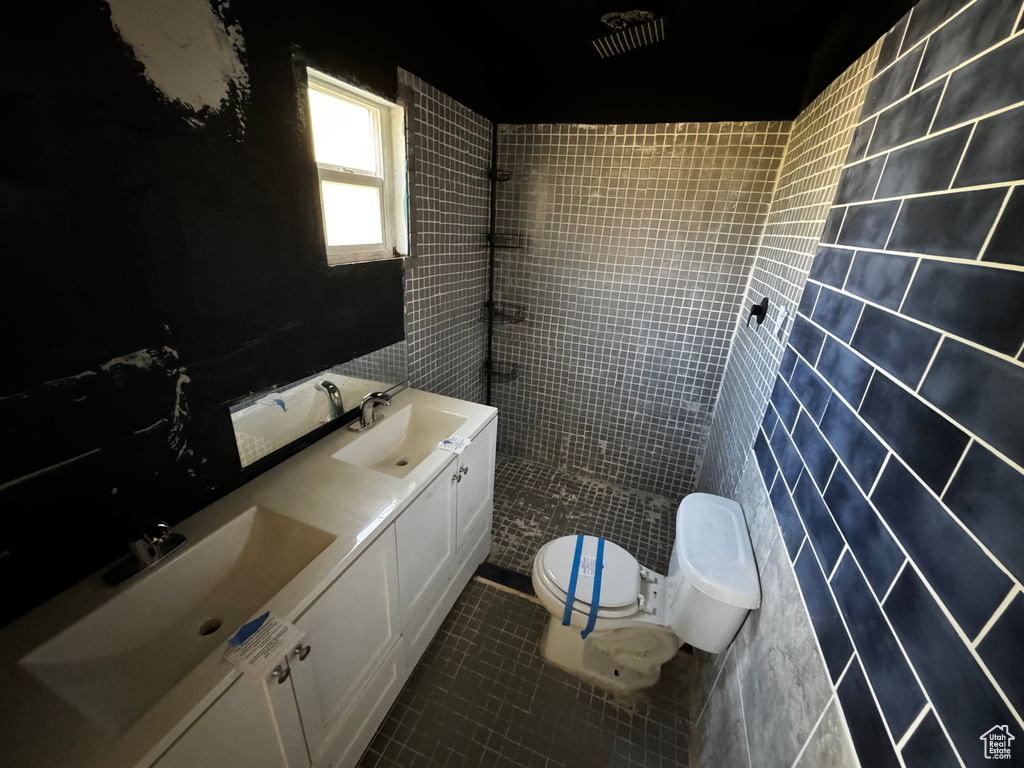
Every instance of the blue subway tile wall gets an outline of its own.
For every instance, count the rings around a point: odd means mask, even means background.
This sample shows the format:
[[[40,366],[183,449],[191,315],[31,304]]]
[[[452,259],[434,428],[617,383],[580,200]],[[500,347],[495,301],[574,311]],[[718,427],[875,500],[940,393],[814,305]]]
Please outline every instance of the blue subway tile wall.
[[[1021,0],[923,0],[886,37],[806,285],[769,409],[782,419],[765,421],[774,431],[756,436],[758,464],[862,766],[986,765],[981,736],[1004,724],[1018,740],[1005,764],[1024,765],[1024,587],[1024,139],[1024,38]]]

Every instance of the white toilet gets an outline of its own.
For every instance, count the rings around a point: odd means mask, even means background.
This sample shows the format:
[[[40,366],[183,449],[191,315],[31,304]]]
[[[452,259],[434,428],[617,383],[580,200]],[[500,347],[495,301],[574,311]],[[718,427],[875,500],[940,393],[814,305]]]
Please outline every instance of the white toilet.
[[[686,497],[678,507],[676,535],[667,577],[642,568],[633,556],[613,542],[586,535],[560,537],[542,546],[533,560],[532,579],[537,596],[552,615],[541,638],[544,658],[574,675],[624,693],[653,685],[659,678],[661,665],[673,657],[684,642],[715,654],[726,649],[749,611],[760,606],[759,578],[742,510],[734,500],[697,492]],[[596,586],[597,611],[592,610]]]

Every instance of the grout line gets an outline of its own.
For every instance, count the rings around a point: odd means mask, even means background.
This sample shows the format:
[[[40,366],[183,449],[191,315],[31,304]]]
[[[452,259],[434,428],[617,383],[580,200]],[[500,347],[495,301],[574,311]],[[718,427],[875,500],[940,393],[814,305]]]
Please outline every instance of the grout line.
[[[963,161],[971,146],[971,143],[979,121],[972,124],[971,130],[949,185],[947,189],[952,190],[956,182],[956,178],[961,168]]]
[[[909,295],[910,289],[913,283],[923,258],[918,258],[914,266],[910,280],[909,280],[900,303],[896,311],[901,314],[908,295]]]
[[[874,378],[876,373],[879,369],[873,366],[869,377],[869,381],[857,405],[856,409],[854,409],[855,413],[859,414],[861,407],[862,407],[868,391]]]
[[[1023,2],[1021,8],[1018,12],[1018,14],[1013,26],[1010,27],[1011,30],[1016,30],[1020,26],[1021,22],[1022,16],[1024,16],[1024,4]]]
[[[971,643],[971,647],[976,649],[983,640],[994,625],[1002,616],[1016,597],[1020,593],[1017,587],[1013,586],[1006,597],[979,633]]]
[[[901,753],[906,743],[922,722],[932,708],[930,704],[925,704],[921,711],[910,725],[896,746],[897,753]]]
[[[805,533],[800,546],[796,555],[792,561],[794,563],[798,560],[801,554],[804,547],[808,540],[808,536]],[[796,507],[794,501],[794,510]],[[797,510],[797,511],[799,515],[799,510]],[[802,523],[802,517],[801,520]]]
[[[872,483],[871,487],[865,497],[869,500],[873,493],[891,457],[895,454],[890,450],[887,454]]]
[[[899,46],[897,50],[896,60],[897,60],[902,52],[903,46],[906,39],[907,31],[909,28],[910,23],[913,17],[914,7],[912,7],[910,12],[907,14],[908,18],[902,34],[900,38]]]
[[[866,157],[869,153],[870,146],[877,128],[878,117],[877,114],[873,120],[874,120],[868,140],[864,148],[864,153]],[[876,188],[877,190],[877,183]]]
[[[834,688],[838,689],[844,679],[847,672],[850,668],[857,657],[856,649],[854,647],[854,650],[847,662],[843,670],[837,679],[834,685]]]
[[[837,697],[834,692],[825,704],[820,714],[793,762],[790,768],[797,768],[800,760],[817,731],[829,708]]]
[[[953,470],[952,471],[949,478],[940,493],[938,494],[940,499],[943,499],[957,474],[967,455],[971,447],[975,443],[975,438],[971,437]]]
[[[747,749],[748,763],[749,768],[753,768],[752,756],[750,750],[750,745],[745,714],[745,707],[743,701],[743,689],[740,672],[739,661],[734,659],[736,666],[736,681],[739,694],[741,711],[740,713],[744,731],[744,737]]]
[[[879,600],[879,604],[883,606],[891,591],[902,574],[909,562],[909,558],[905,558],[898,571],[891,582],[882,598]]]
[[[917,90],[921,90],[922,88],[917,82],[928,48],[931,43],[931,33],[925,38],[924,46],[922,49],[920,58],[913,78],[911,82],[910,94],[912,94]]]
[[[943,343],[947,337],[947,334],[943,333],[940,337],[939,341],[936,345],[923,373],[914,392],[919,393],[936,358]]]
[[[733,647],[731,644],[727,651],[726,656],[721,665],[714,681],[711,686],[705,701],[697,718],[693,721],[694,725],[698,725],[716,688],[727,663],[728,663],[728,657],[733,651]]]
[[[950,77],[947,73],[945,82],[934,112],[932,118],[926,131],[925,136],[929,136],[931,134],[934,124],[942,105],[949,83]]]
[[[826,581],[830,583],[833,576],[834,576],[843,557],[846,552],[850,552],[851,557],[853,557],[852,550],[845,544],[831,571],[826,578]],[[841,536],[842,534],[841,528],[839,529]],[[831,517],[831,510],[829,510],[830,514]]]
[[[1022,345],[1020,349],[1015,356],[1014,359],[1020,360],[1024,354],[1024,343],[1022,343]]]
[[[891,152],[887,152],[883,161],[883,165],[874,189],[872,193],[871,200],[875,200],[879,187],[887,165],[888,160],[891,155]]]
[[[982,245],[978,255],[976,261],[983,261],[985,253],[990,243],[1001,220],[1013,191],[1017,187],[1010,187],[1007,192],[998,211],[994,221],[985,240]]]
[[[891,239],[900,215],[902,211],[902,208],[906,198],[902,198],[899,203],[896,215],[891,226],[882,250],[886,249]],[[881,178],[879,180],[880,183]]]
[[[843,215],[840,224],[840,226],[835,235],[834,240],[838,241],[839,237],[842,232],[843,226],[845,225],[845,221],[850,208],[849,205],[845,205],[843,212]]]

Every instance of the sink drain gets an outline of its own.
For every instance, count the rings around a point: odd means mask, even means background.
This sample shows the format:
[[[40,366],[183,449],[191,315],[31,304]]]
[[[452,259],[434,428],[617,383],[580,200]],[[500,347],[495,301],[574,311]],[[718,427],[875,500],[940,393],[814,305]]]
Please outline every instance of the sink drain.
[[[404,458],[400,458],[397,462],[396,460],[396,466],[398,466],[403,467],[408,465],[408,461]]]
[[[200,626],[198,631],[200,636],[208,636],[216,632],[221,627],[222,623],[220,619],[213,618],[206,621]]]

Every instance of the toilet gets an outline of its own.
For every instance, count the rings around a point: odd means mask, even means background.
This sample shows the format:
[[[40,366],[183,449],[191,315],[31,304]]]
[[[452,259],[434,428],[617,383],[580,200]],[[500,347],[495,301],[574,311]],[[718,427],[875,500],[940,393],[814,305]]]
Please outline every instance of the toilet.
[[[561,537],[544,544],[535,556],[531,578],[538,598],[551,614],[540,641],[544,657],[569,673],[615,691],[628,692],[651,686],[659,679],[661,666],[673,657],[684,643],[717,654],[729,645],[749,611],[760,606],[760,582],[742,509],[734,500],[696,492],[684,498],[677,511],[675,539],[667,577],[644,568],[628,551],[608,540],[584,534]]]

